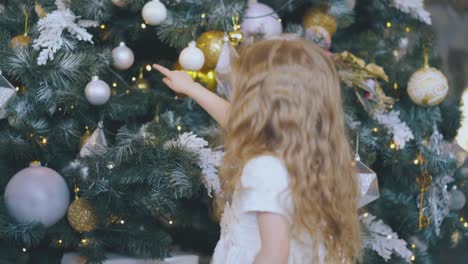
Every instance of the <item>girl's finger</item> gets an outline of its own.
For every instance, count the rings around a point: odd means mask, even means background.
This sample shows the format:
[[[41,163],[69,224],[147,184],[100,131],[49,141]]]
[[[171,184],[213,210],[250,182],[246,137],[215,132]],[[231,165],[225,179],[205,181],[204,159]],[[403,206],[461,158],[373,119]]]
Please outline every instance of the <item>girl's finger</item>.
[[[162,79],[162,80],[167,86],[172,87],[172,81],[169,79],[165,77],[165,78]]]
[[[158,64],[153,64],[153,68],[155,69],[164,75],[167,76],[171,74],[171,71],[168,69]]]

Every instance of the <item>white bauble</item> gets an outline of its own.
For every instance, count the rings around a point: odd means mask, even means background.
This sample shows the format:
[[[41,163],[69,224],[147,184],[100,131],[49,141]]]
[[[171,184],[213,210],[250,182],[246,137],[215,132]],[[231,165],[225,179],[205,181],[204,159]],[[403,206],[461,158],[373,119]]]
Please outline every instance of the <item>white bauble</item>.
[[[452,210],[459,210],[463,209],[466,203],[466,198],[463,192],[457,189],[452,189],[450,192],[449,208]]]
[[[241,31],[244,33],[245,37],[253,36],[257,35],[261,35],[265,37],[273,36],[281,34],[283,30],[282,25],[280,18],[272,8],[267,5],[260,3],[255,3],[248,6],[244,13],[244,17],[241,26]]]
[[[126,70],[130,68],[133,65],[134,61],[134,55],[133,51],[129,48],[128,48],[124,42],[121,42],[118,47],[114,48],[112,51],[113,66],[118,69],[121,70]]]
[[[112,0],[112,3],[116,6],[122,8],[126,7],[128,4],[128,0]]]
[[[166,19],[167,15],[167,11],[165,6],[158,0],[153,0],[148,2],[144,5],[144,6],[142,10],[142,15],[143,19],[147,24],[152,25],[158,25],[160,24]]]
[[[95,105],[102,105],[104,104],[110,99],[111,93],[110,87],[104,81],[100,80],[98,76],[93,76],[92,80],[86,85],[85,92],[85,96],[90,104]]]
[[[204,55],[201,49],[198,48],[195,41],[191,41],[186,48],[184,48],[180,54],[179,59],[179,63],[182,67],[183,69],[192,71],[196,71],[200,70],[203,66],[205,61]]]
[[[448,83],[446,78],[443,73],[436,69],[431,67],[423,67],[414,73],[411,77],[409,81],[407,90],[408,94],[413,102],[419,105],[424,106],[433,106],[437,105],[443,101],[446,97],[448,93]]]
[[[65,214],[68,208],[69,204],[70,195],[68,187],[63,177],[53,170],[49,168],[40,166],[40,163],[32,163],[31,166],[20,171],[14,175],[7,185],[5,191],[5,200],[8,211],[18,222],[26,223],[29,222],[40,222],[46,227],[51,226],[61,219]]]

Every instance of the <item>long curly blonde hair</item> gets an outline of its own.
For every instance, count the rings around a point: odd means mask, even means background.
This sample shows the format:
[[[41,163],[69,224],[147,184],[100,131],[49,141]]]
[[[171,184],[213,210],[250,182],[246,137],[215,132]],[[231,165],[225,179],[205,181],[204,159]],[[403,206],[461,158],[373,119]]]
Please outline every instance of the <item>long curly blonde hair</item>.
[[[353,263],[361,255],[360,230],[357,216],[359,195],[357,178],[351,164],[353,160],[349,143],[346,136],[339,80],[332,60],[316,44],[300,39],[292,40],[264,40],[241,48],[239,58],[233,64],[231,80],[233,91],[224,140],[226,153],[221,170],[224,190],[231,194],[239,181],[243,166],[250,159],[258,155],[273,154],[284,162],[290,176],[290,185],[294,207],[293,218],[295,229],[306,230],[314,240],[322,242],[327,251],[325,263]],[[310,249],[317,253],[317,245]]]

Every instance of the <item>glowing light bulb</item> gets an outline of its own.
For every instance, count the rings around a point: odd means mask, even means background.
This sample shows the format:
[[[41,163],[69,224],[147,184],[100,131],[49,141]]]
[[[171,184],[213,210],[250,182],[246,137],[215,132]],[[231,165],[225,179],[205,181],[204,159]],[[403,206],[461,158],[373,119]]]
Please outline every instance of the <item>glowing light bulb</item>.
[[[171,225],[173,224],[173,221],[171,220],[170,219],[168,223]]]
[[[125,222],[123,219],[120,221],[120,225],[121,223],[122,225],[126,223]]]
[[[406,25],[405,30],[407,33],[411,32],[411,29],[408,25],[407,27]]]
[[[106,25],[105,24],[101,24],[100,27],[101,29],[105,29],[106,27]]]
[[[132,81],[136,81],[136,77],[132,77]]]
[[[151,71],[152,68],[151,65],[146,65],[146,69],[147,71]]]
[[[393,236],[389,235],[387,237],[388,240],[392,239],[392,237]]]
[[[411,244],[411,248],[415,249],[416,247],[416,245],[415,244]]]
[[[179,131],[183,128],[180,126],[181,125],[177,126],[177,130]]]
[[[203,12],[201,15],[201,18],[205,18],[206,16],[205,12],[204,14]]]
[[[387,22],[386,25],[387,28],[391,28],[392,27],[392,23],[391,22]]]
[[[411,261],[415,261],[416,259],[417,258],[413,255],[412,257],[411,255]]]
[[[145,29],[146,28],[146,24],[144,23],[143,23],[140,25],[142,29]]]
[[[22,251],[25,252],[28,250],[26,248],[22,248]]]
[[[58,243],[61,244],[64,242],[62,240],[58,240]]]

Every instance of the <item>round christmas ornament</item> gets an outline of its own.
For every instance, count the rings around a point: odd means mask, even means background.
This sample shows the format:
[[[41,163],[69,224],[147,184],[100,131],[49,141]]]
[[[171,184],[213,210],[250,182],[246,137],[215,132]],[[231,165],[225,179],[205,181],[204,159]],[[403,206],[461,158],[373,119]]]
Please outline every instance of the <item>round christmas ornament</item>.
[[[437,105],[443,101],[446,97],[448,93],[448,83],[446,78],[443,73],[436,69],[428,66],[424,66],[424,67],[415,72],[411,77],[408,83],[407,91],[409,96],[413,102],[419,105],[424,106],[433,106]]]
[[[264,37],[273,36],[281,34],[283,30],[281,20],[277,13],[273,9],[267,5],[260,3],[254,3],[249,5],[245,11],[243,16],[243,20],[241,24],[241,29],[245,37],[250,37],[259,36]]]
[[[74,200],[68,209],[67,218],[69,223],[72,228],[79,232],[90,232],[97,228],[98,222],[97,218],[95,214],[94,210],[88,200],[82,199],[76,196]]]
[[[91,81],[86,85],[85,90],[85,96],[90,104],[95,105],[102,105],[106,103],[110,98],[111,94],[111,90],[109,86],[104,81],[100,80],[98,76],[93,76]]]
[[[201,69],[197,74],[195,81],[197,81],[206,88],[213,92],[215,92],[217,87],[217,84],[215,70],[211,69]]]
[[[450,195],[449,206],[451,210],[459,210],[463,209],[466,203],[466,198],[463,192],[457,189],[453,189],[450,191]]]
[[[327,14],[327,9],[324,7],[314,7],[316,8],[312,8],[307,11],[303,18],[303,26],[306,31],[313,26],[317,27],[321,27],[325,29],[329,34],[330,38],[334,35],[337,29],[337,23],[335,17],[331,16],[332,15]]]
[[[167,15],[167,11],[165,6],[158,0],[154,0],[147,2],[144,6],[142,10],[142,15],[143,19],[147,24],[155,26],[160,24],[166,19]]]
[[[225,33],[221,31],[209,31],[202,34],[197,40],[197,45],[203,53],[205,60],[204,67],[212,69],[216,66],[217,62],[223,48],[224,40]]]
[[[16,48],[20,47],[24,47],[28,46],[32,39],[30,36],[25,33],[26,34],[19,35],[12,38],[11,42],[13,47]]]
[[[184,48],[180,54],[179,59],[179,63],[182,67],[183,69],[191,71],[196,71],[200,70],[203,66],[205,62],[205,58],[203,53],[202,50],[197,47],[196,48],[196,44],[194,41],[190,42],[186,48]]]
[[[35,3],[35,4],[34,8],[35,12],[39,18],[45,17],[47,14],[47,12],[45,10],[37,0]]]
[[[49,168],[41,166],[40,162],[32,162],[29,168],[25,168],[14,175],[7,185],[5,191],[5,200],[8,211],[18,222],[39,222],[47,227],[51,226],[61,219],[65,214],[69,204],[69,198],[70,194],[66,183],[62,176],[55,171]]]
[[[134,55],[133,51],[129,48],[128,48],[124,42],[120,42],[119,46],[115,48],[112,50],[113,66],[118,69],[121,70],[126,70],[130,68],[133,65],[134,61]]]
[[[126,7],[128,4],[128,0],[112,0],[112,3],[116,6],[122,8]]]

